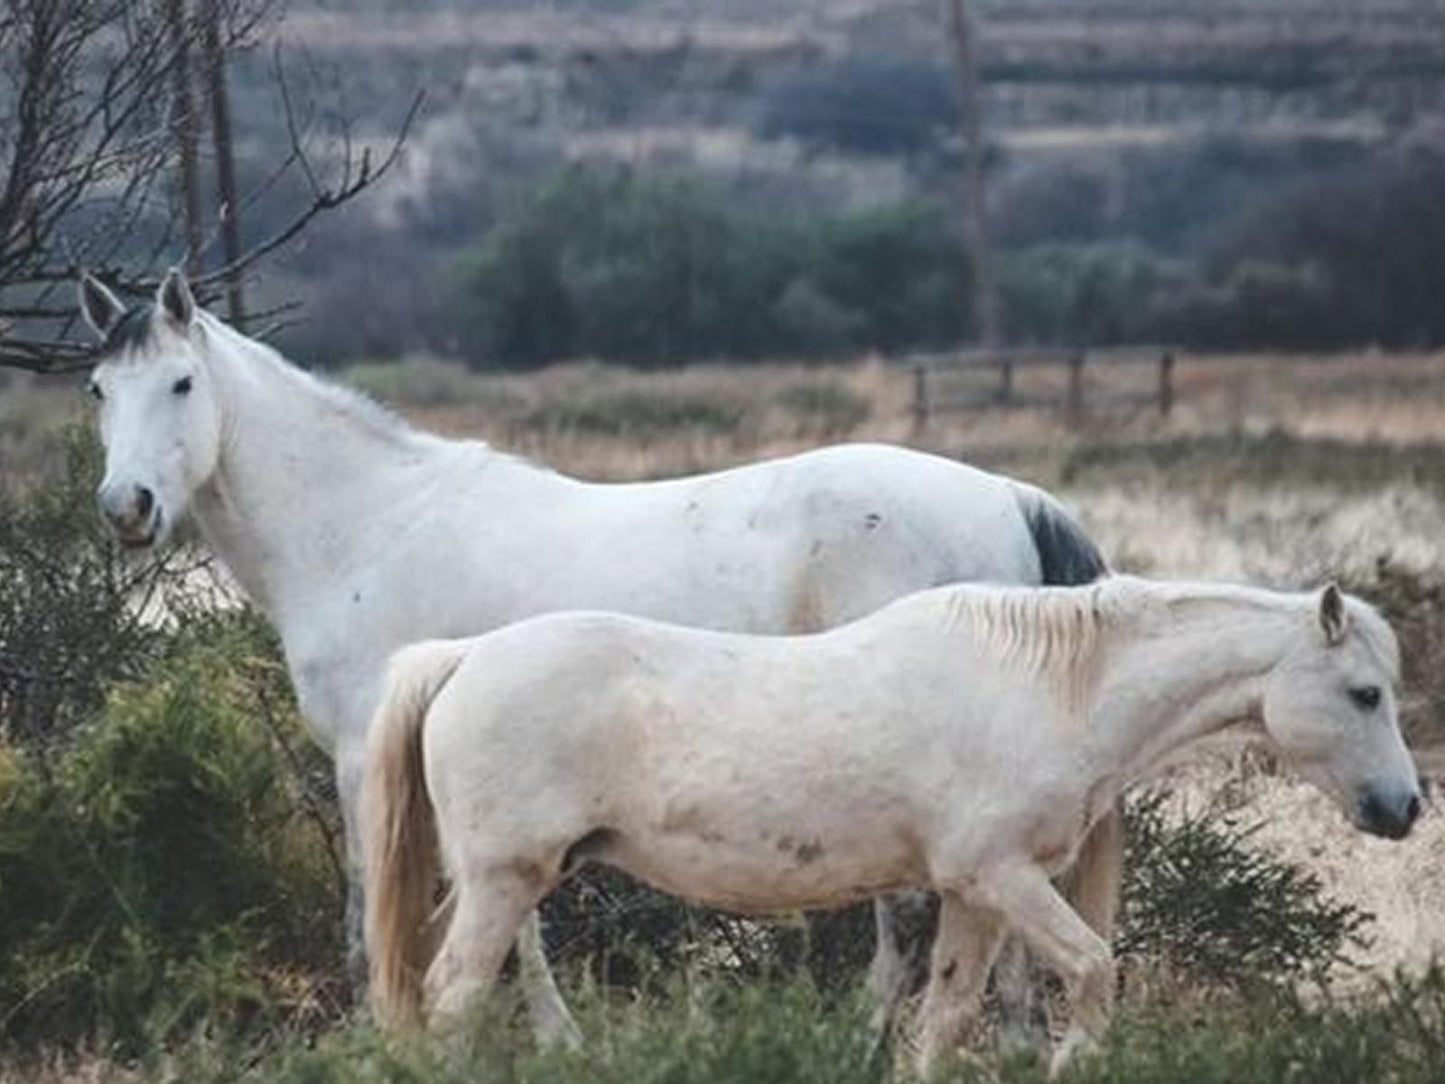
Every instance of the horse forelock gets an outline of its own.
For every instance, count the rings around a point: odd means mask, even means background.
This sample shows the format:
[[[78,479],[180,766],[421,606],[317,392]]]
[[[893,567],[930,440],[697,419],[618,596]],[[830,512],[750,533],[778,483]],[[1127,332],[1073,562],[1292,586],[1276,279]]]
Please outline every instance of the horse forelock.
[[[154,339],[153,322],[154,305],[147,303],[125,311],[107,333],[97,353],[99,360],[142,352]]]
[[[1390,676],[1392,681],[1398,682],[1401,674],[1401,658],[1397,637],[1388,622],[1373,606],[1354,596],[1346,595],[1347,612],[1350,616],[1350,630],[1353,635],[1358,636]]]

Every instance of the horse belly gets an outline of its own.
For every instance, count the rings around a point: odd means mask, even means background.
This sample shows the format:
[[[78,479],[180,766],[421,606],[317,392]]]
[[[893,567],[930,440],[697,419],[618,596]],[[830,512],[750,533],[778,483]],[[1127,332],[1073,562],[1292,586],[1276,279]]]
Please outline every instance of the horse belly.
[[[698,903],[744,913],[764,913],[840,905],[893,890],[924,885],[927,875],[918,849],[906,831],[868,825],[866,817],[831,830],[820,830],[816,824],[702,822],[645,833],[619,833],[600,857],[661,890]]]

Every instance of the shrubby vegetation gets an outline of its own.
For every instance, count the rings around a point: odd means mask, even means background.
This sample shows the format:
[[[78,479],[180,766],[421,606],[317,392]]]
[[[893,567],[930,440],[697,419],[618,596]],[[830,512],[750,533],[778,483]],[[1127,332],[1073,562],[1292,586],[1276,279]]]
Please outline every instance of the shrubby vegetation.
[[[1319,878],[1248,847],[1250,830],[1229,816],[1199,814],[1169,817],[1165,792],[1145,793],[1129,806],[1129,862],[1126,872],[1119,952],[1153,960],[1197,984],[1234,986],[1246,981],[1291,983],[1302,977],[1322,979],[1331,966],[1348,961],[1351,951],[1360,947],[1371,916],[1352,906],[1325,899]]]
[[[651,366],[716,357],[825,356],[866,346],[890,350],[955,342],[967,333],[968,318],[962,304],[966,263],[943,208],[914,202],[849,214],[817,216],[746,206],[697,178],[573,167],[520,201],[458,269],[452,308],[459,348],[473,364],[525,368],[566,357],[593,356]]]
[[[461,261],[431,339],[476,365],[526,368],[561,358],[594,357],[655,367],[698,359],[839,356],[870,348],[891,352],[956,344],[974,334],[967,292],[968,266],[950,193],[842,213],[729,191],[699,176],[574,165],[522,196]],[[1428,140],[1367,160],[1354,144],[1297,149],[1292,157],[1218,139],[1194,150],[1127,155],[1112,170],[1082,168],[1011,179],[995,194],[1000,242],[998,271],[1006,334],[1013,341],[1091,344],[1164,340],[1196,348],[1333,348],[1365,343],[1420,345],[1445,341],[1445,323],[1435,299],[1444,276],[1445,154]],[[1187,221],[1177,213],[1182,190],[1215,211]]]
[[[93,510],[98,458],[93,442],[76,434],[66,477],[0,499],[0,677],[0,1006],[0,1042],[15,1048],[100,1041],[132,1056],[199,1025],[242,1030],[276,1013],[325,1015],[338,952],[339,918],[337,868],[330,848],[331,814],[312,799],[313,784],[326,769],[303,735],[277,648],[253,613],[188,612],[171,565],[121,559]],[[169,594],[176,624],[137,617],[137,606]]]

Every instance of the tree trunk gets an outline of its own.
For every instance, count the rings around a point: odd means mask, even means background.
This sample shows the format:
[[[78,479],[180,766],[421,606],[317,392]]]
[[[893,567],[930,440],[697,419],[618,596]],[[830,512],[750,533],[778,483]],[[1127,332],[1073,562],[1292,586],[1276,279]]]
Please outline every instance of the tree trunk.
[[[186,248],[184,270],[193,279],[200,274],[202,249],[204,244],[198,163],[198,135],[190,58],[191,29],[187,20],[186,0],[167,0],[166,11],[174,54],[172,78],[172,131],[178,158],[180,197]]]
[[[977,25],[965,7],[964,0],[946,0],[948,33],[951,48],[956,91],[960,112],[960,134],[963,143],[962,208],[964,241],[971,263],[967,302],[978,323],[979,340],[983,346],[996,346],[1000,340],[999,302],[989,254],[986,224],[986,148],[982,133],[982,98],[980,86]]]
[[[242,256],[240,212],[236,179],[230,111],[225,79],[225,51],[222,44],[221,25],[221,0],[202,0],[203,20],[203,45],[206,56],[206,70],[212,118],[212,129],[215,154],[223,259],[228,266],[237,262]],[[225,278],[230,322],[238,327],[244,326],[245,308],[240,271],[233,271]]]

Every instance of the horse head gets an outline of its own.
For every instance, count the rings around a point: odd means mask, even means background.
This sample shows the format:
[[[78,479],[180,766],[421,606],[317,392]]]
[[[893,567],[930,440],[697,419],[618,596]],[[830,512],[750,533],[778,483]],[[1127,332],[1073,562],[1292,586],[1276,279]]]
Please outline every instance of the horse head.
[[[1266,677],[1263,704],[1264,726],[1269,735],[1299,772],[1334,798],[1360,830],[1398,840],[1408,834],[1421,809],[1421,785],[1400,730],[1394,687],[1398,677],[1398,649],[1392,629],[1372,607],[1330,585],[1326,587],[1301,623],[1296,643]]]
[[[88,387],[99,403],[99,426],[105,453],[105,473],[98,491],[98,503],[122,544],[139,549],[162,543],[185,512],[195,491],[215,473],[221,442],[221,410],[213,377],[206,363],[207,330],[183,275],[173,268],[162,281],[153,304],[129,309],[96,278],[82,274],[78,290],[85,320],[102,339],[102,347]]]

